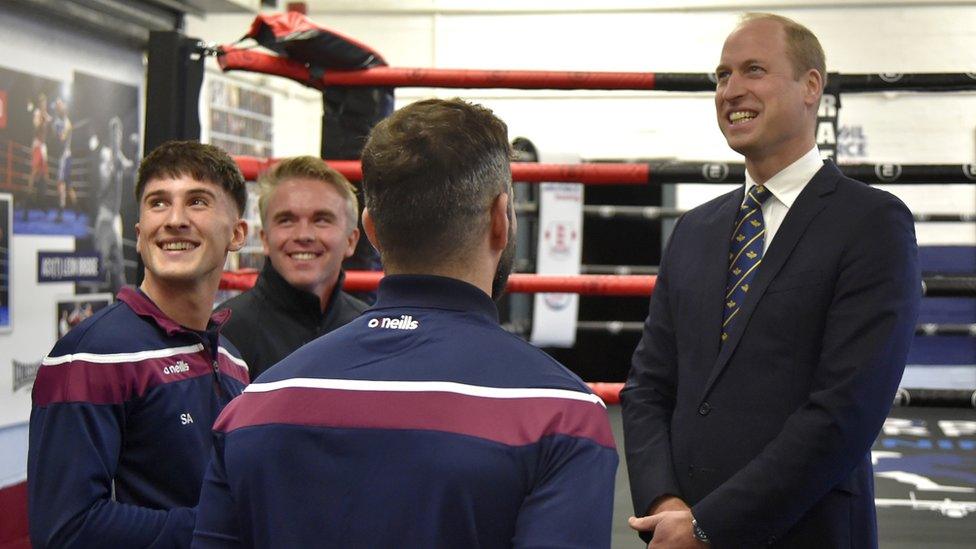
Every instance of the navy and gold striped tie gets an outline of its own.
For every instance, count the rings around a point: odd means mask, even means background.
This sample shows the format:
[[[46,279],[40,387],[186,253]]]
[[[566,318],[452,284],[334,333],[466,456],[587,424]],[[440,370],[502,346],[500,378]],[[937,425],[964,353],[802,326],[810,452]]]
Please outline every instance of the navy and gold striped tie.
[[[735,319],[750,289],[751,282],[762,260],[765,235],[765,228],[761,205],[772,195],[764,186],[756,185],[751,188],[738,214],[730,245],[728,279],[726,291],[721,338],[723,342],[727,339],[730,326]]]

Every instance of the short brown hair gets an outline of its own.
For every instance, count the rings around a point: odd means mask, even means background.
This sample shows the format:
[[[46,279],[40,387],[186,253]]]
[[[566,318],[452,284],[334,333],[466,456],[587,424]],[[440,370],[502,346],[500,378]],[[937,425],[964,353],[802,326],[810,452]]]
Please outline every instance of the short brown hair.
[[[805,26],[789,18],[775,14],[751,12],[741,16],[740,26],[748,22],[766,20],[778,22],[784,30],[786,41],[787,53],[794,68],[794,78],[799,79],[808,69],[813,69],[820,73],[825,88],[827,81],[826,61],[824,51],[816,35]]]
[[[487,231],[489,223],[488,209],[500,193],[511,192],[511,154],[506,125],[487,108],[455,98],[450,100],[433,99],[416,102],[401,109],[374,127],[362,152],[363,185],[366,204],[373,220],[383,262],[389,266],[418,269],[421,273],[432,266],[452,264],[466,260],[473,246]]]
[[[165,178],[176,178],[188,176],[198,181],[205,181],[213,183],[224,189],[232,197],[240,216],[244,212],[247,196],[245,181],[237,165],[226,152],[215,146],[194,141],[169,141],[154,149],[139,165],[135,194],[137,201],[141,201],[145,187],[150,180]]]
[[[259,178],[260,190],[258,205],[262,223],[266,223],[267,208],[272,194],[279,184],[290,179],[302,178],[320,181],[333,187],[343,198],[346,204],[347,230],[351,231],[358,226],[358,200],[356,196],[356,190],[346,177],[326,164],[322,159],[312,156],[298,156],[281,160]]]

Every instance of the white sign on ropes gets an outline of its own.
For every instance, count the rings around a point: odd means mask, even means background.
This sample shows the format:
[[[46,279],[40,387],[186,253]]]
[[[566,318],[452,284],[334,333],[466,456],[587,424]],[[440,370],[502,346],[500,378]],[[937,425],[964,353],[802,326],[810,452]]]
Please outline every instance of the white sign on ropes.
[[[579,275],[581,262],[583,210],[583,185],[570,183],[542,183],[539,192],[539,228],[536,273],[543,275]],[[574,293],[540,293],[535,295],[531,341],[536,346],[569,347],[574,346],[578,316],[579,295]],[[559,158],[546,157],[540,161],[564,163],[578,163],[580,158],[561,154]]]

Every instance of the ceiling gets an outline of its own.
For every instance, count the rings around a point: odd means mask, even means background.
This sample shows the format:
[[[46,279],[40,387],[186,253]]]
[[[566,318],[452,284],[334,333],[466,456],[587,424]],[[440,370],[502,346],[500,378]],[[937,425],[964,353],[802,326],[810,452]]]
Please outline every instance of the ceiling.
[[[241,13],[255,13],[261,6],[261,0],[8,0],[9,9],[20,10],[29,15],[43,14],[77,27],[84,28],[102,35],[141,47],[148,42],[149,32],[153,30],[176,30],[182,28],[185,14],[201,16],[206,14],[234,12]]]

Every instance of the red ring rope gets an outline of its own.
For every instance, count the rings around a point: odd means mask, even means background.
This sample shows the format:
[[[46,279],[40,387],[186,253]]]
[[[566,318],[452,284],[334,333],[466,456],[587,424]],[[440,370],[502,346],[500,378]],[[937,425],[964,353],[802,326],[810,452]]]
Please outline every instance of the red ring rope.
[[[649,295],[653,289],[656,277],[652,276],[589,275],[571,276],[549,276],[529,274],[514,274],[510,277],[507,291],[517,293],[545,292],[578,293],[588,295],[639,296]],[[374,291],[383,275],[381,271],[347,271],[344,288],[348,291]],[[258,271],[251,269],[236,271],[225,271],[221,277],[220,288],[226,290],[247,290],[253,286],[258,275]],[[607,404],[618,404],[623,383],[605,382],[587,382],[590,389]]]
[[[507,291],[511,293],[574,293],[582,295],[623,296],[650,296],[657,277],[648,275],[583,275],[567,276],[524,274],[513,274],[509,279]],[[355,292],[371,291],[377,288],[384,273],[377,271],[346,271],[344,290]],[[247,290],[253,286],[257,278],[258,272],[252,269],[236,271],[226,271],[221,275],[220,290]]]
[[[620,400],[619,394],[625,383],[617,382],[587,382],[587,384],[593,392],[603,400],[605,404],[619,404]]]
[[[557,276],[526,274],[512,274],[509,280],[507,291],[514,293],[552,292],[563,293],[578,293],[582,295],[630,296],[645,296],[653,292],[656,276],[593,275]],[[348,291],[371,291],[376,289],[383,275],[380,271],[347,271],[345,281],[344,289]],[[247,290],[253,286],[258,275],[258,271],[251,269],[236,271],[227,271],[222,274],[220,288],[226,290]],[[618,404],[623,383],[603,382],[588,382],[590,389],[607,404]]]
[[[647,184],[650,176],[650,166],[646,164],[606,163],[550,164],[516,162],[511,164],[513,180],[519,182],[569,182],[589,184],[611,184],[615,185],[630,184]],[[274,159],[243,156],[234,157],[246,180],[256,180],[260,173],[272,166],[278,160]],[[360,181],[362,177],[360,162],[355,160],[327,160],[328,165],[340,172],[351,181]]]
[[[356,70],[327,69],[321,77],[314,77],[304,63],[252,50],[239,49],[229,45],[221,46],[222,53],[217,59],[223,71],[242,70],[285,77],[320,89],[329,86],[380,86],[403,87],[474,88],[551,89],[574,90],[578,89],[629,90],[655,90],[655,73],[623,72],[543,71],[533,70],[486,70],[378,67]]]

